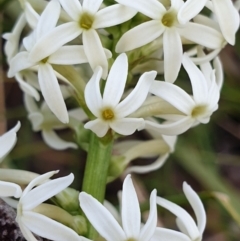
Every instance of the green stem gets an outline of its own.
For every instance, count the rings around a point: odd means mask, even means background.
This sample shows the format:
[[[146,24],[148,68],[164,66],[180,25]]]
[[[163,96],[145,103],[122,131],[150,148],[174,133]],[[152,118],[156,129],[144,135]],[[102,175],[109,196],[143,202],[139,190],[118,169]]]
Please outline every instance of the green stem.
[[[105,195],[105,191],[106,187],[108,170],[111,157],[113,141],[113,137],[111,131],[109,131],[104,138],[98,138],[93,132],[91,135],[90,145],[89,147],[87,161],[84,174],[83,185],[82,190],[88,193],[101,202],[103,202]],[[98,234],[89,222],[88,238],[94,240]]]

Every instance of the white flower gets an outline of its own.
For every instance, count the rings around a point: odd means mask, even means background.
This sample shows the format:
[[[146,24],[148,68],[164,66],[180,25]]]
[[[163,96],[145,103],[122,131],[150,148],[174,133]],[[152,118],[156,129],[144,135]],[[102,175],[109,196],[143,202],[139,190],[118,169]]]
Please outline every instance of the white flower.
[[[202,239],[202,235],[206,225],[206,215],[203,204],[202,203],[196,192],[185,182],[183,184],[183,189],[184,193],[192,207],[196,216],[197,221],[197,225],[194,220],[184,209],[177,205],[163,198],[159,197],[157,197],[157,204],[167,209],[175,215],[177,216],[176,222],[179,229],[184,233],[186,237],[185,240],[194,241],[201,241]]]
[[[178,19],[180,23],[185,23],[191,19],[201,11],[207,3],[207,6],[211,8],[214,13],[215,13],[223,35],[229,44],[234,45],[235,41],[235,34],[238,29],[239,25],[239,14],[237,10],[233,4],[232,0],[211,0],[213,1],[204,0],[198,1],[200,0],[187,0],[184,4],[179,11],[178,15]]]
[[[68,111],[69,117],[69,123],[65,124],[61,123],[52,113],[44,101],[39,109],[33,98],[26,94],[24,96],[24,103],[26,108],[28,112],[28,117],[32,124],[34,131],[41,131],[43,139],[47,145],[56,150],[63,150],[69,148],[77,149],[77,144],[75,143],[66,141],[60,138],[55,131],[60,130],[71,127],[74,128],[76,122],[78,123],[83,121],[87,119],[87,117],[83,110],[79,108],[77,109],[73,109]]]
[[[56,241],[64,241],[68,240],[77,241],[81,240],[81,237],[71,229],[62,224],[55,221],[39,213],[35,212],[34,213],[34,209],[43,202],[47,200],[61,191],[71,184],[74,178],[73,174],[63,177],[52,180],[47,180],[52,176],[58,171],[53,171],[42,175],[36,178],[32,181],[29,184],[25,189],[20,197],[17,209],[17,215],[16,220],[18,223],[22,233],[28,241],[36,241],[36,239],[33,235],[32,232],[42,237]]]
[[[4,157],[9,153],[14,146],[17,140],[17,136],[16,133],[19,129],[21,125],[20,122],[18,122],[15,127],[14,127],[6,133],[1,136],[0,137],[0,163]]]
[[[71,22],[61,25],[54,30],[50,35],[45,38],[42,38],[39,42],[33,49],[30,57],[36,61],[43,58],[51,54],[61,46],[82,34],[84,50],[90,65],[94,71],[97,66],[101,66],[103,70],[102,77],[106,78],[108,70],[108,62],[102,46],[101,41],[96,30],[99,29],[113,26],[126,21],[133,17],[136,13],[136,11],[130,8],[117,4],[104,8],[99,10],[101,3],[102,5],[103,0],[84,0],[82,4],[77,0],[59,0],[63,8],[71,18]],[[54,45],[55,50],[54,51],[46,48],[47,45]]]
[[[162,35],[163,35],[164,66],[165,81],[173,83],[176,79],[181,66],[182,54],[183,53],[181,37],[191,41],[191,42],[199,44],[211,49],[219,48],[222,44],[223,40],[221,33],[214,29],[207,26],[191,22],[188,22],[182,25],[178,22],[177,15],[183,4],[183,0],[172,0],[170,9],[168,10],[157,0],[150,0],[146,1],[138,0],[116,0],[120,3],[133,8],[150,18],[151,20],[143,23],[126,32],[120,39],[116,46],[116,52],[124,52],[135,49],[149,43]]]
[[[109,73],[104,90],[103,97],[101,95],[99,83],[102,75],[102,68],[98,67],[95,71],[92,77],[86,86],[85,93],[85,99],[88,107],[97,118],[97,119],[87,122],[84,127],[93,131],[100,137],[104,136],[110,128],[116,132],[123,135],[130,135],[138,129],[142,129],[144,122],[142,118],[134,118],[126,117],[129,115],[140,107],[146,98],[150,87],[156,75],[155,71],[148,72],[142,75],[134,89],[124,100],[120,101],[124,91],[125,84],[127,80],[128,66],[127,58],[126,54],[121,54],[115,61]]]
[[[146,128],[152,128],[156,130],[160,131],[161,134],[170,135],[175,135],[180,134],[184,132],[191,127],[196,125],[200,123],[208,123],[212,114],[218,107],[218,102],[220,93],[219,87],[215,78],[215,71],[211,69],[211,75],[205,76],[196,66],[190,59],[187,55],[183,55],[183,65],[187,72],[190,78],[192,86],[193,96],[191,96],[179,87],[173,84],[161,81],[155,81],[151,87],[150,92],[156,95],[164,100],[176,108],[177,112],[176,113],[168,114],[166,116],[167,122],[162,124],[157,124],[150,121],[146,120]],[[158,116],[164,118],[164,114]]]
[[[103,205],[90,195],[82,191],[79,196],[80,206],[90,222],[103,238],[104,238],[108,241],[125,241],[129,240],[144,241],[149,241],[153,235],[156,228],[157,222],[156,197],[156,190],[153,190],[150,197],[150,210],[148,219],[145,225],[141,227],[141,219],[140,208],[136,192],[133,185],[130,174],[125,179],[123,185],[121,208],[121,218],[122,228],[120,225],[108,210]]]

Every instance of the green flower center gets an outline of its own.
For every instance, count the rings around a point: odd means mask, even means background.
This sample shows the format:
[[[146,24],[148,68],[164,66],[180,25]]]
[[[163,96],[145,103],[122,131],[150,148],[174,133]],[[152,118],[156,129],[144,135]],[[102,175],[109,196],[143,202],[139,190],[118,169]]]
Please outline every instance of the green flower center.
[[[49,57],[46,57],[39,62],[41,62],[45,64],[48,60]]]
[[[79,24],[81,28],[88,30],[91,28],[94,20],[93,16],[87,13],[83,13],[80,19]]]
[[[193,118],[196,118],[201,115],[205,113],[206,111],[206,106],[204,105],[199,105],[201,106],[197,106],[192,110],[191,115]]]
[[[177,14],[173,11],[171,11],[167,12],[167,13],[163,15],[162,20],[161,20],[163,25],[167,27],[172,27],[177,20],[176,15]]]
[[[102,111],[102,118],[107,121],[113,120],[115,116],[113,110],[109,108],[105,109]]]

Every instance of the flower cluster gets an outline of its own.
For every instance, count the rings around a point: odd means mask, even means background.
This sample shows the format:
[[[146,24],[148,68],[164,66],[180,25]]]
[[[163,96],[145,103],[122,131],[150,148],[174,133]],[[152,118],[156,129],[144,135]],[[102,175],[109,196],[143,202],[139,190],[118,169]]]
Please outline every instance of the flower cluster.
[[[206,223],[206,214],[202,203],[195,191],[184,181],[183,190],[196,215],[197,225],[189,214],[179,206],[156,195],[156,190],[151,191],[149,216],[146,222],[142,225],[139,201],[129,173],[146,173],[160,168],[174,149],[177,136],[202,123],[206,124],[217,109],[223,82],[223,70],[218,54],[226,45],[235,43],[235,35],[239,25],[238,0],[234,3],[230,0],[167,0],[55,0],[45,1],[19,0],[23,9],[11,33],[6,33],[2,36],[6,41],[4,48],[9,66],[8,77],[14,77],[24,93],[24,102],[33,131],[40,131],[45,142],[52,148],[58,150],[81,148],[88,152],[89,160],[107,157],[104,174],[85,172],[89,177],[84,180],[83,189],[80,193],[67,188],[73,181],[74,175],[53,179],[49,179],[59,171],[48,172],[42,175],[32,174],[26,175],[25,171],[16,171],[16,177],[12,177],[7,169],[1,169],[0,197],[17,210],[16,220],[26,241],[36,241],[35,234],[48,239],[59,241],[71,240],[82,241],[95,238],[91,232],[98,232],[101,237],[107,241],[151,241],[160,240],[201,241]],[[101,197],[96,197],[94,192],[85,193],[85,187],[96,181],[95,185],[104,185],[122,175],[126,175],[120,200],[120,214],[110,205],[101,205]],[[157,226],[157,205],[167,209],[176,216],[177,231]],[[9,153],[16,141],[16,133],[20,127],[20,121],[15,127],[0,137],[0,161]],[[146,141],[117,139],[133,134],[137,131],[144,131],[151,138]],[[155,157],[155,161],[143,166],[127,166],[137,157],[148,158]],[[58,131],[67,128],[75,133],[75,140],[67,141],[59,135]],[[65,207],[72,204],[76,209],[74,214]],[[190,88],[182,89],[181,81],[186,81]],[[179,76],[183,70],[187,73],[186,80]],[[94,165],[87,163],[86,168],[99,168]],[[99,187],[100,192],[104,195],[105,187]],[[50,199],[55,205],[43,203]],[[20,180],[25,174],[29,179]],[[98,183],[98,175],[104,177]],[[69,195],[74,199],[69,202]]]

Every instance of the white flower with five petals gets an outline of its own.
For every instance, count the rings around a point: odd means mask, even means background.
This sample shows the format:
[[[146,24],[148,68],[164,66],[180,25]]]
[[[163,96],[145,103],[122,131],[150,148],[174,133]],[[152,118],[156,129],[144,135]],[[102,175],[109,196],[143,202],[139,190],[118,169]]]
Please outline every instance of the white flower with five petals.
[[[93,131],[100,137],[104,136],[110,128],[116,132],[123,135],[129,135],[133,133],[138,129],[144,128],[144,120],[141,118],[133,118],[127,117],[140,107],[146,98],[150,87],[156,75],[156,71],[147,72],[141,76],[137,84],[134,89],[125,99],[120,102],[127,79],[128,67],[128,63],[126,54],[121,54],[115,61],[109,73],[104,90],[103,96],[101,96],[100,85],[99,86],[102,74],[102,68],[98,67],[95,71],[92,77],[86,86],[85,91],[85,99],[88,107],[97,118],[97,119],[87,122],[84,127]]]

